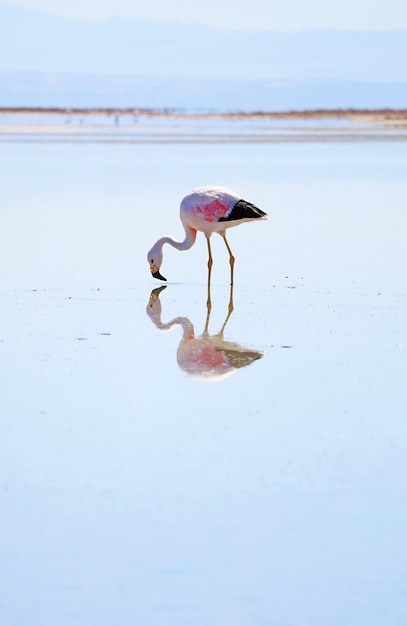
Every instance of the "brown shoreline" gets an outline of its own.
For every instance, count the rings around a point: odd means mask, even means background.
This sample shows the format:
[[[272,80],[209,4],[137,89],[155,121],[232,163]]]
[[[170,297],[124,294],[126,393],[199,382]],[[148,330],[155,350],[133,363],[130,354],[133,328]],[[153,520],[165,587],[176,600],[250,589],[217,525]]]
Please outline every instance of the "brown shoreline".
[[[123,108],[119,107],[91,107],[87,108],[71,107],[0,107],[0,114],[44,114],[67,115],[94,115],[117,116],[126,115],[156,117],[169,117],[195,119],[201,118],[240,119],[265,118],[270,119],[342,119],[371,122],[402,121],[407,120],[407,109],[325,109],[278,111],[258,111],[204,112],[200,113],[192,112],[184,112],[174,109]]]

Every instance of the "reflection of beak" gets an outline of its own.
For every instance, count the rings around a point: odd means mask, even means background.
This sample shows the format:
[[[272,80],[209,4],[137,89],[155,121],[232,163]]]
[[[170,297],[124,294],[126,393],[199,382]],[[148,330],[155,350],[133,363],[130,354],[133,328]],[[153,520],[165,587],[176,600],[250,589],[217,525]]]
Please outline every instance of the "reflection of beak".
[[[158,298],[159,294],[165,289],[167,288],[167,286],[163,286],[165,285],[161,286],[152,290],[151,295],[150,297],[153,298],[153,297]]]
[[[160,274],[159,270],[152,272],[152,276],[157,279],[164,281],[168,280]]]
[[[150,295],[149,302],[149,307],[152,309],[157,301],[159,302],[159,294],[168,287],[164,285],[161,286],[152,290]]]

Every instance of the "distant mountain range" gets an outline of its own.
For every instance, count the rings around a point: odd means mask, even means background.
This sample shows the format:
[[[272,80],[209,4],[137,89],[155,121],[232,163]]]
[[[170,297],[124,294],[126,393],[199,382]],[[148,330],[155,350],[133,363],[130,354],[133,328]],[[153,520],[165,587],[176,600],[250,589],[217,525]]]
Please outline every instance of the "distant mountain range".
[[[407,104],[407,31],[376,32],[326,31],[285,32],[237,31],[171,22],[113,19],[97,21],[70,20],[39,12],[0,4],[0,106],[122,106],[228,110],[261,110],[320,108],[379,108],[383,107],[404,108]]]

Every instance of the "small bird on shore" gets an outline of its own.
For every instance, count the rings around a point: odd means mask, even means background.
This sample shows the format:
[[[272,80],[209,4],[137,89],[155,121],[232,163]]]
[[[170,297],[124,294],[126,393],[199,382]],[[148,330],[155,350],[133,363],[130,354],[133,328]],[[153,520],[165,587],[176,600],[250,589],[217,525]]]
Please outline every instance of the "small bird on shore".
[[[163,237],[158,240],[148,253],[147,258],[152,276],[160,280],[166,281],[159,271],[163,260],[163,244],[168,244],[179,250],[186,250],[192,247],[196,239],[197,231],[203,232],[207,240],[208,252],[208,284],[209,286],[213,260],[211,251],[210,238],[215,231],[223,238],[229,254],[231,273],[231,284],[233,285],[235,259],[226,238],[226,229],[247,222],[262,219],[267,219],[267,214],[251,203],[243,199],[232,190],[218,186],[203,186],[195,189],[183,198],[180,207],[180,218],[185,230],[185,240],[177,241],[169,237]]]

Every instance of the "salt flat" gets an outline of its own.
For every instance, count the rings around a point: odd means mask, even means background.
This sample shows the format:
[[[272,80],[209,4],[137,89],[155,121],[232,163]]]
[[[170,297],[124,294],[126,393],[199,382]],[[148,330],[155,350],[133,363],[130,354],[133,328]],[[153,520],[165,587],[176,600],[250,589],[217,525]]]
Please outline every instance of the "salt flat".
[[[276,625],[284,624],[402,626],[407,619],[405,532],[407,309],[406,253],[407,159],[403,142],[240,143],[62,143],[46,142],[0,144],[2,182],[0,252],[0,414],[1,584],[0,623],[45,626],[134,623],[146,625]],[[167,249],[163,269],[168,285],[153,301],[151,291],[160,285],[150,277],[145,253],[164,234],[182,237],[178,208],[182,195],[195,186],[214,182],[231,187],[270,214],[267,223],[244,225],[230,232],[229,241],[236,257],[234,309],[224,330],[224,341],[261,356],[208,383],[188,374],[177,359],[184,332],[180,318],[199,339],[206,323],[206,245],[202,236],[188,253]],[[217,335],[227,317],[229,297],[228,261],[222,240],[213,238],[213,308],[208,327],[209,336]]]
[[[338,110],[241,113],[197,113],[166,110],[142,109],[34,109],[6,109],[0,109],[0,142],[45,143],[169,143],[173,144],[186,143],[212,144],[227,143],[347,142],[373,142],[386,141],[401,142],[407,140],[407,111],[390,109],[378,110]]]

